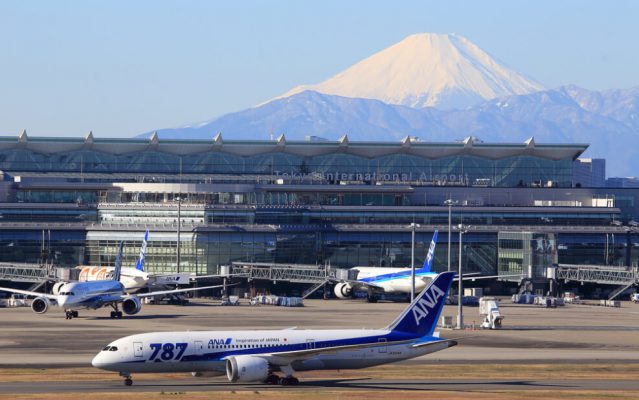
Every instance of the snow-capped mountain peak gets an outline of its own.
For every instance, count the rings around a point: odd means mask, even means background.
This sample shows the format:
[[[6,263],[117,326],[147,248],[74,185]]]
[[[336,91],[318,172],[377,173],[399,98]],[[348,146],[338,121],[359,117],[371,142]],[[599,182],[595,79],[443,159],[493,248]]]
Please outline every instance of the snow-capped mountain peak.
[[[542,85],[510,69],[493,58],[467,39],[455,34],[441,34],[423,33],[409,36],[403,40],[361,61],[323,82],[315,85],[305,85],[296,87],[279,98],[286,97],[307,90],[353,98],[377,99],[387,103],[419,108],[432,106],[443,109],[463,108],[477,104],[483,101],[507,95],[526,94],[544,89]]]

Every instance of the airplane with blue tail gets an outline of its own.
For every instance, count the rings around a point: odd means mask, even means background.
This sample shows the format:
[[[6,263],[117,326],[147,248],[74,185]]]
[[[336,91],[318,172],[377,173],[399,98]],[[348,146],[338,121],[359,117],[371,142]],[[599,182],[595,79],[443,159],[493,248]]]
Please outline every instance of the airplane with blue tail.
[[[112,276],[110,280],[98,280],[82,282],[68,282],[60,283],[57,287],[57,292],[51,294],[17,289],[0,287],[0,291],[5,291],[35,297],[31,304],[32,310],[36,313],[41,314],[46,313],[52,301],[65,309],[66,318],[71,319],[78,316],[78,309],[96,309],[104,307],[112,307],[111,318],[122,318],[123,312],[128,315],[138,314],[142,306],[141,298],[190,292],[195,291],[223,287],[223,285],[156,291],[138,294],[129,294],[120,279],[121,277],[123,242],[120,243]],[[118,309],[121,305],[122,311]]]
[[[135,293],[141,290],[155,288],[164,289],[181,285],[189,285],[191,281],[201,278],[189,273],[152,273],[145,271],[145,261],[149,235],[149,231],[147,229],[142,242],[138,259],[134,268],[130,267],[121,267],[120,280],[128,293]],[[114,267],[106,266],[79,266],[80,271],[78,280],[83,282],[92,281],[111,280],[114,272]],[[54,294],[59,293],[59,287],[66,282],[59,282],[54,285],[52,290]],[[208,279],[213,276],[207,276]]]
[[[108,344],[92,359],[92,365],[100,369],[117,372],[125,378],[125,385],[133,384],[131,373],[160,373],[189,372],[198,377],[226,376],[230,382],[260,382],[285,385],[293,385],[299,382],[294,375],[297,371],[357,369],[401,361],[443,350],[456,345],[455,341],[440,338],[435,328],[454,278],[454,272],[446,272],[438,275],[390,325],[381,329],[361,329],[303,330],[297,329],[234,331],[193,331],[144,333],[120,338]]]
[[[341,299],[352,298],[354,291],[366,291],[368,302],[376,302],[379,298],[385,294],[411,294],[411,286],[412,268],[378,267],[354,267],[349,270],[356,272],[356,278],[337,282],[334,287],[335,296]],[[439,274],[431,270],[434,257],[434,253],[437,241],[438,231],[436,230],[433,235],[429,248],[426,259],[422,267],[415,269],[415,292],[417,293],[423,289],[428,283]],[[518,277],[523,275],[475,276],[479,273],[464,274],[463,280],[495,279],[502,277]]]
[[[334,288],[335,295],[339,298],[350,298],[355,290],[368,290],[368,300],[374,303],[381,294],[392,293],[411,293],[411,284],[412,268],[357,267],[350,269],[357,272],[357,278],[353,280],[342,281],[336,284]],[[427,283],[437,276],[437,273],[431,271],[437,239],[438,231],[435,231],[432,238],[425,262],[422,267],[415,269],[415,292],[417,293],[424,289]]]

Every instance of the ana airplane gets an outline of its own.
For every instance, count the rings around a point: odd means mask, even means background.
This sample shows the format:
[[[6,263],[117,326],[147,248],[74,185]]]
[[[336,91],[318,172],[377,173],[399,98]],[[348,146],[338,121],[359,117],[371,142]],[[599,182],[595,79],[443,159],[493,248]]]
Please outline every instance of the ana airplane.
[[[33,311],[40,314],[47,312],[51,301],[57,302],[58,306],[65,308],[66,318],[71,319],[79,315],[77,309],[96,309],[108,306],[112,307],[111,318],[122,318],[122,312],[128,315],[136,314],[141,310],[142,304],[140,299],[146,297],[195,291],[222,287],[222,285],[193,288],[158,291],[140,294],[128,294],[124,286],[120,281],[123,242],[120,242],[118,254],[112,279],[96,281],[63,283],[58,289],[57,294],[50,294],[0,287],[1,290],[35,297],[31,305]],[[122,311],[118,310],[121,303]]]
[[[120,281],[123,285],[127,293],[134,293],[142,289],[153,287],[157,287],[164,288],[175,285],[188,285],[195,276],[189,273],[169,274],[154,274],[146,272],[144,268],[145,258],[149,234],[148,229],[145,233],[138,260],[136,264],[135,268],[126,267],[122,267],[120,274]],[[111,280],[115,267],[98,266],[80,266],[79,281],[90,281]],[[66,282],[58,282],[53,287],[52,293],[57,294],[60,288]]]
[[[383,294],[390,293],[396,293],[411,294],[411,284],[412,268],[392,268],[370,267],[355,267],[350,270],[356,271],[357,275],[355,280],[340,281],[335,285],[334,290],[336,297],[343,299],[352,297],[354,291],[359,290],[366,290],[368,293],[367,298],[369,302],[376,302],[379,297]],[[437,239],[438,231],[435,230],[426,259],[422,267],[415,270],[415,292],[417,293],[423,289],[429,282],[437,276],[437,273],[431,271]],[[492,279],[509,276],[522,276],[520,275],[478,276],[474,276],[476,273],[465,274],[464,280]]]
[[[207,331],[159,332],[133,335],[116,340],[105,347],[92,360],[93,367],[121,373],[127,386],[132,384],[131,373],[156,372],[192,372],[194,376],[217,376],[226,375],[231,382],[265,382],[284,385],[298,384],[298,380],[292,375],[297,371],[333,369],[357,369],[414,358],[456,345],[456,341],[441,339],[434,331],[455,274],[448,272],[440,274],[388,327],[380,329],[299,330],[295,329],[243,331]],[[282,372],[284,376],[278,376],[274,372]]]
[[[370,267],[356,267],[351,269],[357,272],[357,279],[337,283],[334,288],[334,292],[337,297],[342,299],[351,297],[354,290],[360,290],[364,289],[368,291],[368,301],[375,302],[380,293],[411,293],[411,282],[412,268],[392,268]],[[437,240],[438,231],[435,230],[426,259],[422,267],[415,270],[415,293],[419,292],[438,274],[431,271],[435,248]]]

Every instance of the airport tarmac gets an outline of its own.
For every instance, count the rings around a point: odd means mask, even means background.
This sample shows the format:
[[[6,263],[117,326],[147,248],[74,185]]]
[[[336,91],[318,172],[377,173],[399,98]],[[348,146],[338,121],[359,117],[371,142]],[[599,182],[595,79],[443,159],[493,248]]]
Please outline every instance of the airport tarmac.
[[[0,308],[2,327],[0,331],[0,366],[43,365],[88,366],[92,357],[110,341],[130,334],[153,331],[208,330],[307,328],[378,328],[388,325],[407,304],[384,302],[373,304],[355,300],[306,300],[306,307],[292,308],[269,306],[250,306],[247,302],[238,306],[219,306],[219,301],[196,299],[188,306],[144,305],[139,315],[124,317],[120,320],[108,318],[109,309],[81,310],[79,318],[67,320],[59,309],[52,307],[48,313],[40,315],[33,313],[30,308]],[[459,346],[424,357],[423,361],[442,362],[490,361],[511,362],[537,362],[583,360],[631,361],[639,360],[639,305],[622,301],[622,308],[576,305],[547,309],[529,305],[502,304],[501,313],[505,316],[502,330],[458,330],[440,329],[441,336],[447,338],[459,338]],[[465,307],[465,322],[469,325],[479,325],[478,307]],[[456,306],[446,306],[442,314],[456,316]]]
[[[251,306],[246,302],[239,306],[220,306],[217,300],[195,299],[188,306],[144,305],[140,314],[119,320],[108,318],[109,310],[80,311],[80,317],[66,321],[63,313],[55,307],[43,315],[34,314],[30,308],[0,308],[0,367],[5,369],[82,367],[90,369],[91,358],[110,341],[130,334],[153,331],[305,328],[378,328],[389,324],[407,304],[384,302],[372,304],[356,300],[307,300],[304,308],[289,308],[269,306]],[[403,363],[409,365],[456,364],[462,365],[509,364],[627,364],[634,370],[639,362],[639,305],[624,301],[621,308],[607,308],[591,305],[572,305],[551,309],[540,308],[532,305],[515,305],[504,302],[500,310],[505,317],[503,330],[458,330],[440,329],[442,337],[459,339],[459,346]],[[435,381],[389,378],[385,375],[367,378],[365,373],[353,381],[336,375],[332,379],[329,371],[322,378],[305,381],[294,390],[316,389],[323,387],[347,391],[358,390],[444,390],[451,385],[466,390],[618,390],[634,392],[639,389],[639,380],[611,377],[604,379],[574,379],[569,376],[560,376],[505,379],[495,375],[484,378],[476,376],[461,380],[443,376]],[[195,391],[274,390],[279,387],[229,384],[224,378],[175,380],[163,378],[156,381],[138,379],[132,388],[125,388],[120,379],[102,380],[81,379],[64,382],[0,382],[0,393],[97,392],[130,391]],[[477,307],[464,307],[467,325],[478,325],[480,321]],[[446,306],[442,315],[456,315],[456,306]]]
[[[486,391],[535,390],[539,391],[556,390],[568,391],[573,390],[618,391],[639,391],[639,382],[632,380],[565,379],[523,380],[495,379],[438,379],[431,381],[404,379],[367,379],[337,379],[303,380],[297,386],[290,388],[296,392],[302,392],[332,389],[342,391],[374,390],[379,391],[399,390],[420,391],[450,391],[452,387],[457,391]],[[246,384],[232,383],[218,379],[181,381],[161,379],[161,380],[139,382],[129,387],[123,385],[119,382],[89,381],[46,382],[16,383],[0,383],[1,393],[22,394],[67,393],[87,393],[176,392],[181,393],[190,392],[281,391],[283,387],[258,383]]]

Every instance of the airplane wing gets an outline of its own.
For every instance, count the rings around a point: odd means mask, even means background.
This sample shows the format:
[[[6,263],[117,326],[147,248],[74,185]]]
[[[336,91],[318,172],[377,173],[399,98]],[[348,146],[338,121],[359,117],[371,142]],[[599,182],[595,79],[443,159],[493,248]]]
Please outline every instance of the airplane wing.
[[[345,281],[351,284],[354,288],[360,287],[378,289],[383,289],[383,287],[382,286],[372,282],[366,282],[360,281],[354,280],[356,281]]]
[[[182,293],[203,290],[208,289],[212,289],[224,287],[224,285],[215,285],[217,286],[212,286],[200,287],[180,289],[168,290],[151,292],[138,294],[134,295],[141,298],[161,295],[169,294]],[[123,298],[128,297],[126,294]],[[233,285],[226,285],[227,287]]]
[[[366,288],[383,289],[383,287],[377,284],[372,282],[368,282],[357,280],[347,280],[341,279],[329,278],[328,281],[334,283],[348,283],[354,288],[362,288],[360,287]]]
[[[459,343],[455,340],[451,340],[450,339],[446,340],[430,341],[426,342],[416,343],[411,346],[413,348],[420,348],[433,346],[445,343],[447,344],[447,347],[452,347],[457,345]]]
[[[10,288],[0,287],[0,290],[5,291],[11,292],[13,293],[36,297],[46,297],[49,299],[53,300],[57,300],[57,296],[52,294],[22,290]]]
[[[374,342],[373,343],[346,345],[318,348],[312,349],[296,350],[283,352],[269,353],[257,356],[262,356],[267,359],[270,363],[277,365],[288,365],[293,362],[307,359],[317,355],[326,354],[331,354],[340,351],[347,350],[360,349],[380,346],[380,342]],[[414,340],[406,340],[402,341],[387,342],[383,344],[390,345],[407,344]]]
[[[379,342],[372,343],[347,345],[308,349],[273,353],[262,355],[257,355],[265,358],[272,364],[280,366],[289,365],[293,362],[300,361],[319,355],[328,354],[332,354],[339,351],[348,350],[361,349],[380,346]],[[412,345],[413,348],[429,346],[441,346],[450,347],[454,346],[458,343],[453,340],[437,340],[427,342],[419,343]],[[413,342],[413,340],[386,342],[385,345],[393,345],[408,344]]]

